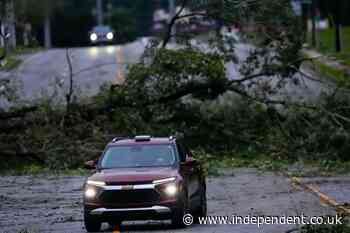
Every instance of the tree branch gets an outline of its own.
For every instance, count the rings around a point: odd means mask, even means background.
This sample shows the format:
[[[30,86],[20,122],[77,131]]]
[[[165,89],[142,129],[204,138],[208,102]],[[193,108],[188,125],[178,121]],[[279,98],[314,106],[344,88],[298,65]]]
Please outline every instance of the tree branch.
[[[164,39],[162,44],[162,48],[165,48],[167,44],[168,44],[172,36],[172,29],[174,26],[179,17],[183,11],[186,5],[188,0],[183,0],[182,3],[182,5],[180,9],[170,21],[168,27],[167,32]]]
[[[73,95],[73,67],[71,59],[69,52],[69,49],[66,49],[66,58],[69,70],[69,88],[68,92],[66,96],[66,104],[67,114],[69,114]]]
[[[262,76],[271,76],[275,74],[268,72],[263,72],[261,73],[260,73],[249,75],[243,78],[237,79],[233,79],[229,81],[229,85],[235,84],[236,83],[242,83],[246,81],[252,80],[258,78]]]

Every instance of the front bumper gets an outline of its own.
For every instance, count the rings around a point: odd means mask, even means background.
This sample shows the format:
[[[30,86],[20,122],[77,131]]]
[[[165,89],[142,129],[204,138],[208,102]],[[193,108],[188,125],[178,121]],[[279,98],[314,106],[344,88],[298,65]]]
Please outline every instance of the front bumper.
[[[124,220],[162,220],[171,218],[173,213],[179,205],[179,201],[181,201],[180,195],[176,195],[172,197],[166,195],[163,190],[168,184],[168,183],[156,185],[154,184],[142,184],[132,185],[131,190],[129,185],[110,185],[98,187],[92,186],[87,186],[90,188],[94,188],[97,192],[96,198],[91,200],[84,198],[84,204],[86,213],[92,217],[103,220],[116,218]],[[179,189],[179,193],[182,192],[182,186],[178,185]]]
[[[166,206],[151,206],[153,207],[131,208],[100,208],[94,209],[89,212],[89,215],[102,219],[110,219],[117,218],[125,220],[139,220],[162,219],[168,219],[170,218],[172,213],[172,209]]]

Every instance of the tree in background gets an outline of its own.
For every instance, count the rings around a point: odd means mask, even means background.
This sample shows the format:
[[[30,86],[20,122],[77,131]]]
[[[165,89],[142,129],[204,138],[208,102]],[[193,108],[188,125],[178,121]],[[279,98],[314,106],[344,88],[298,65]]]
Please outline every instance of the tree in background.
[[[130,41],[132,41],[136,39],[138,35],[137,26],[137,19],[134,17],[135,13],[132,9],[128,8],[124,8],[118,7],[120,8],[114,8],[111,13],[110,20],[110,25],[116,32],[116,34],[118,42],[123,43]]]
[[[121,106],[130,100],[130,104],[140,110],[145,118],[145,122],[161,117],[170,118],[179,112],[175,106],[180,106],[183,99],[197,101],[216,100],[219,96],[231,91],[245,98],[264,103],[275,103],[268,97],[279,88],[267,85],[263,92],[251,90],[259,89],[263,82],[270,77],[276,78],[278,83],[283,86],[289,80],[295,80],[302,59],[300,52],[302,44],[302,35],[297,18],[292,11],[289,0],[276,0],[246,1],[228,0],[224,1],[214,0],[209,0],[195,12],[195,5],[191,5],[192,13],[182,14],[184,9],[193,1],[183,0],[179,2],[179,9],[174,17],[169,23],[167,33],[161,41],[155,42],[153,46],[147,50],[141,63],[131,66],[124,85],[116,87],[116,93],[121,103],[116,100],[115,107]],[[193,17],[198,15],[215,20],[221,20],[225,26],[229,26],[238,23],[244,27],[253,21],[260,32],[256,47],[249,54],[240,67],[240,77],[227,77],[226,62],[238,63],[237,59],[235,45],[237,41],[224,41],[222,37],[216,34],[215,38],[209,38],[208,51],[191,44],[192,35],[173,35],[171,28],[176,25],[176,21],[188,17]],[[173,36],[184,38],[178,42],[184,44],[177,50],[168,49],[168,44]],[[249,86],[245,85],[249,81]]]
[[[56,10],[53,15],[52,20],[52,26],[53,42],[55,46],[62,47],[69,47],[89,45],[90,44],[89,35],[89,31],[97,24],[95,16],[93,14],[93,10],[96,6],[96,0],[87,0],[83,1],[79,0],[69,0],[71,1],[64,0],[64,7]]]
[[[16,10],[20,13],[17,18],[17,22],[20,22],[25,32],[31,31],[32,25],[36,28],[42,28],[43,30],[44,43],[45,48],[52,48],[52,28],[51,26],[52,16],[58,9],[62,9],[66,1],[64,0],[16,0]],[[23,37],[24,38],[27,36],[23,35]]]
[[[337,52],[341,52],[342,47],[341,40],[341,26],[349,26],[350,24],[350,1],[346,0],[336,0],[332,1],[326,0],[318,0],[321,12],[322,15],[330,19],[331,25],[335,30],[334,39],[335,37],[335,49]]]
[[[12,0],[2,0],[0,3],[0,11],[1,9],[0,15],[1,32],[2,42],[4,43],[5,51],[10,49],[10,50],[15,48],[16,46],[16,40],[15,19],[15,12],[14,1]]]

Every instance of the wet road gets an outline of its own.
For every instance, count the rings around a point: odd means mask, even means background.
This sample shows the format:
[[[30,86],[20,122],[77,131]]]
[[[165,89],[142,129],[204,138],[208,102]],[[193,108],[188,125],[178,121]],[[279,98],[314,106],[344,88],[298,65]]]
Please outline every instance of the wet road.
[[[147,41],[141,39],[132,43],[119,46],[107,46],[95,47],[75,48],[69,49],[72,60],[74,79],[75,92],[80,97],[90,96],[97,93],[100,87],[105,83],[115,83],[122,82],[125,77],[126,66],[137,62],[145,48]],[[69,77],[69,72],[65,49],[53,49],[41,52],[25,57],[23,64],[15,71],[8,73],[0,72],[0,78],[6,77],[19,80],[22,84],[22,99],[26,100],[35,99],[41,96],[51,96],[56,91],[61,98],[68,91]],[[294,99],[317,99],[320,93],[329,89],[329,87],[325,87],[318,82],[303,78],[299,75],[299,84],[292,81],[287,81],[286,85],[273,98],[287,97]],[[236,64],[227,64],[227,74],[230,79],[238,79],[242,78],[238,71],[243,61],[254,48],[248,44],[238,43],[236,46],[236,53],[240,63]],[[263,80],[274,85],[278,84],[276,77],[264,77]],[[303,71],[309,75],[318,79],[315,74],[308,70]],[[203,49],[207,49],[205,43]]]
[[[40,175],[38,176],[6,176],[0,177],[0,233],[8,232],[15,233],[25,229],[29,232],[76,233],[85,232],[82,214],[82,185],[85,178],[80,176],[50,176]],[[252,169],[237,169],[219,177],[210,177],[207,181],[208,215],[213,216],[230,216],[234,215],[243,216],[297,216],[301,214],[308,216],[316,216],[334,214],[333,210],[320,204],[319,199],[313,195],[301,190],[294,189],[289,180],[285,177],[269,173],[262,173]],[[180,233],[184,232],[223,233],[231,232],[244,233],[282,233],[296,227],[292,225],[264,225],[259,228],[255,225],[195,225],[182,229],[171,229],[168,222],[149,221],[151,222],[124,222],[121,228],[121,232],[163,232]],[[114,230],[104,223],[102,232],[110,232]]]
[[[95,47],[73,48],[69,49],[69,53],[71,58],[73,70],[73,77],[76,94],[81,97],[90,96],[97,93],[101,85],[105,83],[112,83],[119,82],[123,79],[126,65],[137,61],[144,49],[144,44],[141,40],[120,46],[103,46]],[[23,62],[17,70],[9,73],[1,73],[0,77],[5,78],[16,79],[20,81],[22,91],[21,96],[25,99],[35,99],[42,96],[50,96],[56,91],[61,94],[67,93],[69,82],[69,68],[65,49],[51,49],[51,50],[39,52],[25,57]]]

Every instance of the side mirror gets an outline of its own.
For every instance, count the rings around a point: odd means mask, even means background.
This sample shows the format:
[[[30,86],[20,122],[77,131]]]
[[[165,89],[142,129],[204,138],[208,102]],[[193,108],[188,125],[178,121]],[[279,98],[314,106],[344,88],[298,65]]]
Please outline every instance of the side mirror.
[[[91,160],[84,163],[84,168],[87,169],[91,170],[96,169],[96,165],[97,165],[95,160]]]
[[[188,167],[193,166],[197,163],[197,160],[196,160],[192,157],[187,157],[186,161],[182,162],[181,165],[186,166],[190,166]]]

